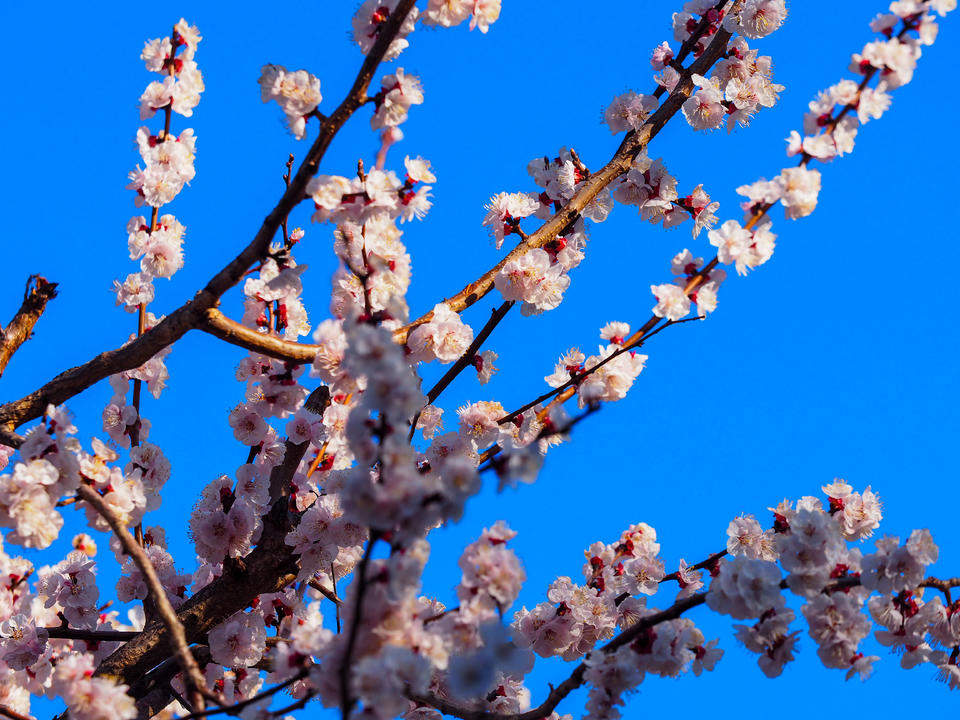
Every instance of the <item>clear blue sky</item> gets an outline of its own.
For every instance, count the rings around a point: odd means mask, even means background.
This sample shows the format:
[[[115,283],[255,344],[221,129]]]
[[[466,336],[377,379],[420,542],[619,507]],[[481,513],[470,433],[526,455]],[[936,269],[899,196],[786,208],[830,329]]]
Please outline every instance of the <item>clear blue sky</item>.
[[[435,533],[424,592],[450,602],[461,547],[500,517],[520,533],[514,542],[529,575],[519,604],[536,605],[557,573],[579,577],[583,549],[596,540],[612,541],[630,523],[645,521],[657,528],[668,568],[681,556],[693,562],[723,547],[729,519],[745,511],[769,522],[768,505],[813,493],[839,475],[861,490],[869,484],[884,499],[883,531],[904,536],[914,527],[929,527],[941,548],[940,576],[960,574],[956,454],[960,402],[953,270],[960,260],[952,211],[959,95],[945,90],[960,30],[956,15],[943,21],[939,43],[925,50],[913,83],[896,92],[890,113],[862,129],[853,155],[823,168],[823,190],[816,214],[798,222],[773,214],[779,243],[772,261],[745,278],[732,277],[721,289],[719,311],[707,322],[673,328],[650,342],[648,366],[629,396],[578,427],[572,443],[551,453],[539,483],[499,495],[487,487],[458,525]],[[286,153],[307,150],[286,133],[278,107],[261,105],[256,79],[264,62],[308,69],[322,79],[323,111],[330,111],[346,92],[362,59],[347,37],[355,2],[291,3],[272,13],[260,3],[103,4],[7,2],[1,11],[9,80],[0,131],[5,139],[2,202],[5,219],[0,323],[12,317],[28,274],[36,272],[60,283],[60,293],[0,381],[0,400],[16,399],[53,375],[127,339],[136,321],[112,305],[111,281],[136,269],[126,255],[125,223],[135,211],[125,175],[136,163],[137,98],[151,78],[138,58],[144,40],[165,34],[182,14],[205,36],[196,56],[208,87],[192,119],[174,118],[176,130],[193,126],[198,137],[197,177],[171,207],[187,230],[186,265],[171,281],[159,281],[155,313],[177,308],[248,241],[279,195]],[[413,257],[412,312],[421,314],[499,259],[481,224],[484,202],[495,192],[534,189],[525,172],[527,161],[572,144],[591,168],[603,164],[618,142],[600,122],[602,108],[620,91],[652,89],[649,51],[670,35],[670,18],[681,0],[598,3],[505,1],[502,16],[488,34],[418,29],[398,64],[422,78],[427,102],[413,109],[391,163],[419,154],[433,162],[436,205],[425,223],[406,226],[404,238]],[[539,393],[557,355],[572,345],[593,351],[599,327],[612,319],[642,324],[653,304],[648,286],[669,279],[669,259],[684,246],[706,256],[706,238],[691,243],[687,227],[664,232],[619,206],[607,223],[593,227],[590,247],[560,308],[537,318],[508,317],[490,341],[504,371],[482,389],[467,372],[444,395],[449,414],[465,400],[498,399],[511,408]],[[649,154],[663,157],[684,191],[700,183],[721,203],[720,219],[741,217],[734,188],[786,167],[783,141],[817,91],[845,77],[850,55],[872,37],[867,24],[883,2],[793,2],[787,25],[756,45],[775,60],[775,81],[787,86],[780,104],[737,133],[696,134],[679,118],[655,139]],[[900,671],[897,658],[868,643],[883,659],[865,685],[822,668],[804,628],[799,659],[776,681],[767,680],[733,637],[731,623],[701,608],[691,616],[728,651],[714,674],[672,682],[649,677],[623,713],[628,719],[708,706],[713,718],[741,718],[744,706],[773,712],[782,720],[846,706],[884,717],[914,710],[920,698],[943,708],[958,705],[927,668]],[[143,409],[174,468],[161,508],[147,523],[164,525],[182,570],[193,569],[186,527],[190,507],[203,484],[243,462],[247,450],[233,440],[225,415],[243,396],[232,372],[244,352],[196,331],[175,345],[168,359],[170,386],[159,402],[147,395]],[[310,226],[307,206],[292,217],[308,231],[296,257],[308,266],[304,292],[315,324],[325,318],[334,263],[329,226]],[[371,160],[377,144],[363,111],[332,144],[321,172],[349,175],[359,156]],[[84,443],[100,431],[100,411],[112,393],[103,382],[71,401]],[[530,680],[535,705],[569,671],[555,662]],[[108,554],[100,571],[102,596],[111,598],[116,571]],[[488,315],[489,299],[464,315],[478,329]],[[224,298],[223,311],[239,318],[241,299],[235,290]],[[560,710],[580,716],[584,698],[574,695]],[[63,543],[80,527],[78,516],[68,513]],[[41,718],[54,711],[51,703],[36,703]],[[37,564],[56,560],[50,552],[34,554]]]

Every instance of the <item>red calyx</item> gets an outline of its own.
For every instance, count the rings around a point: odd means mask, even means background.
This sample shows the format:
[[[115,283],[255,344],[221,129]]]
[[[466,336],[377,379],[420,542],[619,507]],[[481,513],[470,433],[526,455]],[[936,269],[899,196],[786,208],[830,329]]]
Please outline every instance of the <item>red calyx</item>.
[[[556,258],[559,252],[566,248],[567,242],[565,238],[558,236],[555,240],[545,244],[543,248],[550,256],[552,260],[556,261]]]
[[[835,579],[845,577],[849,570],[849,566],[842,563],[838,563],[830,573],[830,578]]]
[[[774,531],[778,533],[784,533],[789,531],[790,527],[786,517],[778,513],[774,513],[774,517],[775,519],[773,527]]]

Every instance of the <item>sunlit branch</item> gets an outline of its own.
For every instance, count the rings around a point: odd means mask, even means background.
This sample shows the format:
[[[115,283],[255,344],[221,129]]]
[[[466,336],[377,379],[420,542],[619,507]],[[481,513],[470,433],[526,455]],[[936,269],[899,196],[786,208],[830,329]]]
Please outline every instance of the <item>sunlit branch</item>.
[[[0,329],[0,375],[1,377],[13,354],[18,350],[21,345],[31,337],[33,329],[45,309],[47,303],[57,296],[57,283],[50,282],[41,276],[35,274],[28,277],[21,306],[5,328]]]

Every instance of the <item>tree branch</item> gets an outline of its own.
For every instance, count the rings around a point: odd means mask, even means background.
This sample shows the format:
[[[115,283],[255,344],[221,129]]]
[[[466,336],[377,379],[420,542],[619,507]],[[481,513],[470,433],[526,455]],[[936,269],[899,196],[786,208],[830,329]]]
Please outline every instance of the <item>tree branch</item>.
[[[17,712],[5,706],[0,705],[0,716],[8,718],[11,720],[34,720],[34,718]]]
[[[22,304],[6,328],[0,331],[0,375],[1,377],[10,359],[23,343],[30,338],[35,325],[44,311],[47,303],[57,296],[57,283],[51,283],[41,276],[35,274],[29,276],[27,281]]]
[[[66,627],[50,627],[45,629],[48,635],[52,639],[60,639],[81,640],[87,642],[124,642],[132,639],[137,636],[140,632],[132,631],[102,630],[85,630]]]

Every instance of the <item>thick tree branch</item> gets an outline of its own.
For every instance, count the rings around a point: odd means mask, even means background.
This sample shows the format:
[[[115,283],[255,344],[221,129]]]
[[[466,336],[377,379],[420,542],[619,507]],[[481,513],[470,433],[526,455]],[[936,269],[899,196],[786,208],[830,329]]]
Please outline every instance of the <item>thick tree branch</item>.
[[[60,404],[94,384],[116,373],[138,367],[192,329],[205,325],[208,311],[217,305],[221,296],[241,279],[248,268],[265,256],[278,229],[293,208],[303,200],[308,181],[318,172],[320,162],[334,137],[354,112],[366,102],[368,87],[386,51],[413,5],[415,0],[401,0],[388,19],[382,24],[378,39],[365,59],[348,95],[331,115],[322,119],[319,134],[280,200],[265,219],[250,244],[217,274],[189,301],[141,336],[123,347],[100,354],[83,365],[64,371],[43,386],[21,399],[0,406],[0,426],[11,432],[23,423],[41,416],[48,404]]]
[[[30,338],[35,325],[44,311],[47,303],[57,295],[57,283],[51,283],[41,276],[35,274],[28,277],[21,306],[10,322],[0,333],[0,375],[1,377],[10,359],[23,343]]]
[[[204,642],[209,630],[245,608],[260,594],[278,591],[296,580],[297,570],[296,560],[285,540],[289,527],[286,497],[279,497],[263,521],[264,526],[258,545],[249,555],[228,566],[223,574],[185,602],[176,614],[188,640],[194,642]],[[119,678],[131,684],[163,661],[169,654],[171,647],[171,636],[165,624],[153,620],[139,635],[122,646],[101,662],[96,674]],[[282,488],[292,476],[286,478],[272,477],[271,484]],[[297,450],[304,447],[293,445]]]

